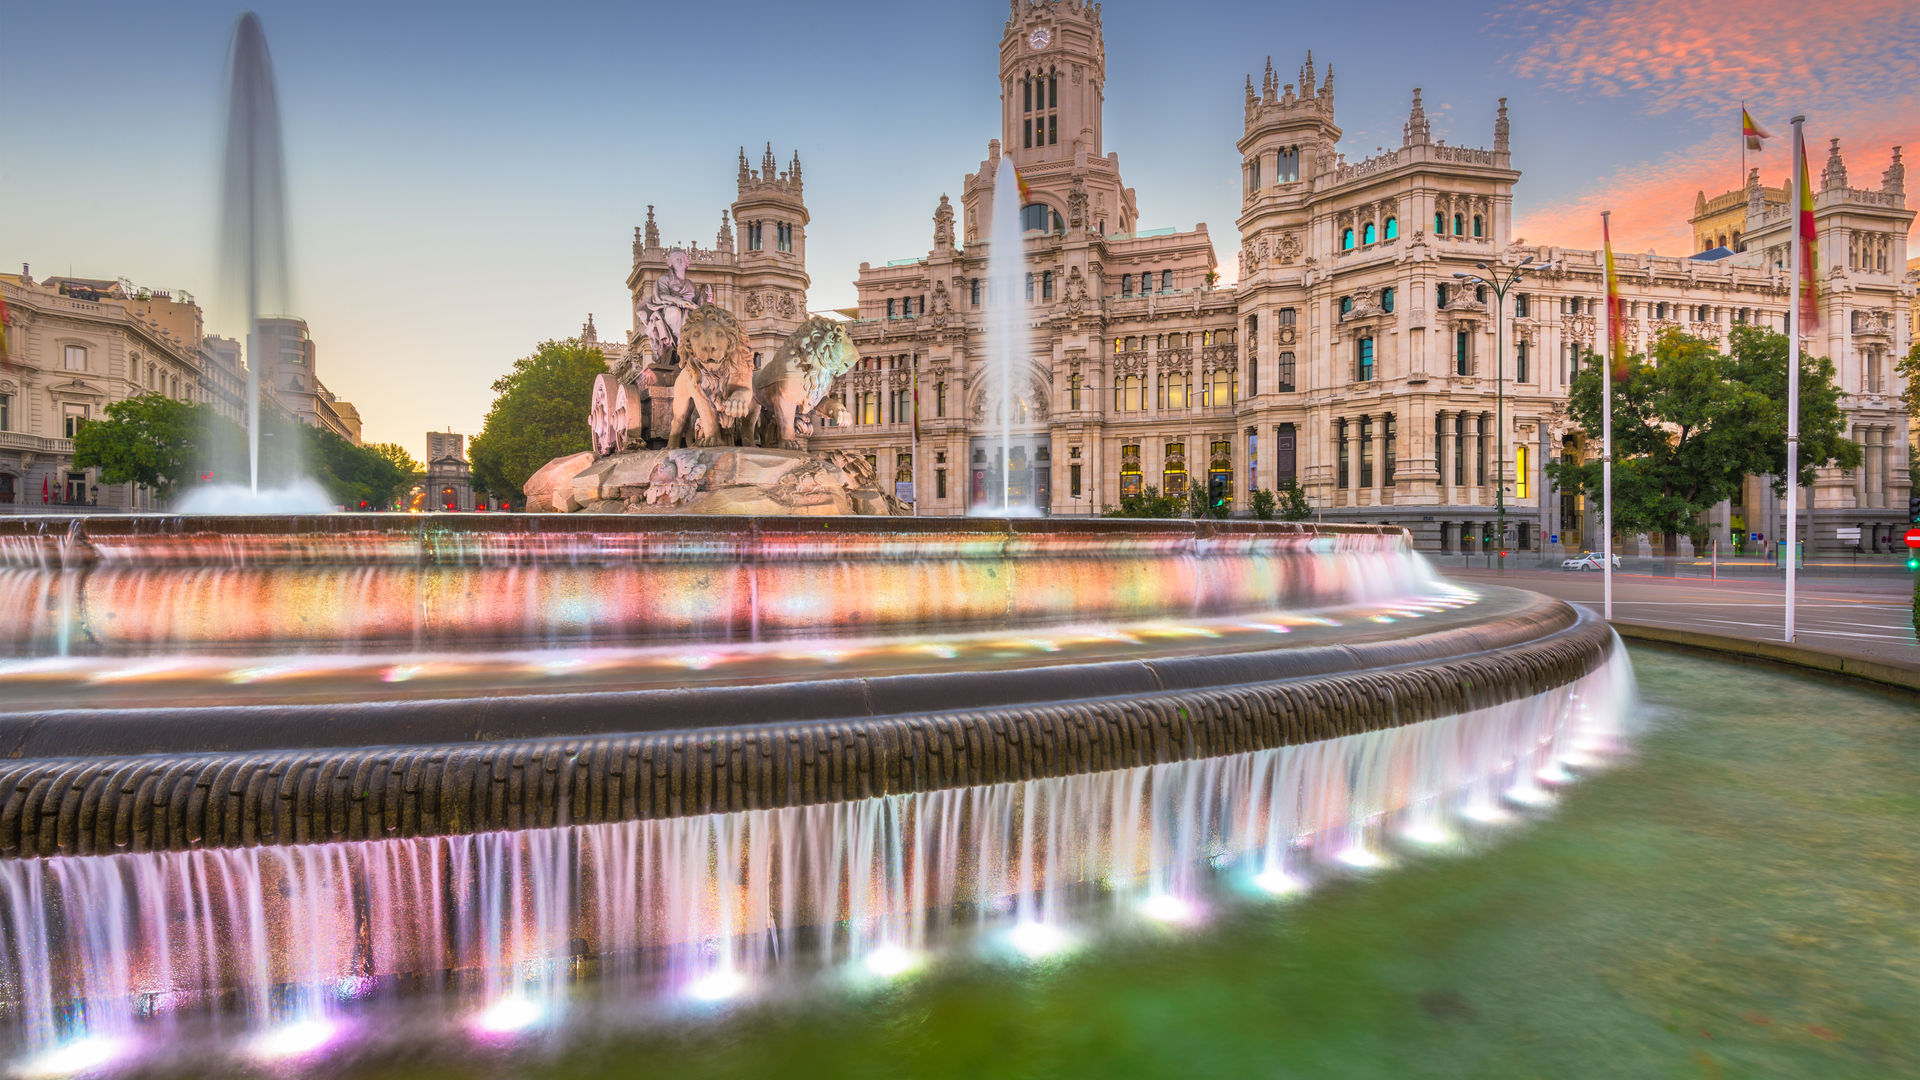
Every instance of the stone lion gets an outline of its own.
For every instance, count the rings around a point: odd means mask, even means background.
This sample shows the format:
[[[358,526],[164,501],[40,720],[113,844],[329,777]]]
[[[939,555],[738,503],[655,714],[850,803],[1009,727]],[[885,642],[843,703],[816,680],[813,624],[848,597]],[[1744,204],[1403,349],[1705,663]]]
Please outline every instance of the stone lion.
[[[680,361],[671,396],[671,427],[666,441],[669,449],[692,445],[746,444],[754,402],[754,378],[753,355],[746,335],[732,315],[722,307],[709,303],[695,309],[682,325],[677,350]]]
[[[812,433],[815,411],[826,401],[839,422],[845,422],[845,405],[827,396],[834,379],[852,369],[859,359],[853,339],[842,324],[820,316],[812,316],[802,323],[753,379],[754,397],[759,414],[757,440],[762,447],[801,449],[801,438]]]

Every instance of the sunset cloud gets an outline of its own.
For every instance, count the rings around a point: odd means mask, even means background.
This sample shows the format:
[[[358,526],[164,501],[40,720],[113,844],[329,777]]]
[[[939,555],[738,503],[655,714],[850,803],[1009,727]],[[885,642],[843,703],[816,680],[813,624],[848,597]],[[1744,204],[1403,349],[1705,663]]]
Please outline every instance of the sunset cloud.
[[[1768,184],[1779,184],[1789,171],[1789,116],[1806,113],[1810,163],[1816,177],[1824,162],[1827,139],[1839,136],[1853,187],[1878,187],[1893,145],[1920,150],[1920,7],[1911,0],[1855,0],[1843,10],[1802,0],[1699,0],[1681,5],[1659,0],[1536,0],[1499,11],[1496,25],[1517,43],[1514,71],[1550,90],[1620,99],[1621,108],[1669,122],[1723,122],[1726,134],[1651,160],[1628,161],[1581,193],[1521,212],[1515,233],[1544,242],[1596,233],[1599,210],[1614,210],[1616,244],[1633,250],[1652,247],[1672,253],[1692,246],[1686,221],[1696,190],[1715,194],[1735,187],[1740,174],[1737,112],[1743,101],[1776,136],[1769,151],[1749,158]]]

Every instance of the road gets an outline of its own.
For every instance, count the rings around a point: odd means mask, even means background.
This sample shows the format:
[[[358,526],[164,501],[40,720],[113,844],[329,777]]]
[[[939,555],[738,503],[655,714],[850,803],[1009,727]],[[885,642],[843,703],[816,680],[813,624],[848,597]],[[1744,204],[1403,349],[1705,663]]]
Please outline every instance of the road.
[[[1796,639],[1801,644],[1909,666],[1920,664],[1920,652],[1912,622],[1912,582],[1909,577],[1877,574],[1850,579],[1824,579],[1800,583],[1796,591]],[[1673,579],[1616,572],[1614,580],[1614,617],[1619,620],[1685,628],[1756,639],[1782,640],[1784,585],[1781,581]],[[1494,582],[1535,591],[1600,611],[1604,582],[1601,573],[1547,570],[1488,571],[1449,569],[1445,575],[1465,583]]]

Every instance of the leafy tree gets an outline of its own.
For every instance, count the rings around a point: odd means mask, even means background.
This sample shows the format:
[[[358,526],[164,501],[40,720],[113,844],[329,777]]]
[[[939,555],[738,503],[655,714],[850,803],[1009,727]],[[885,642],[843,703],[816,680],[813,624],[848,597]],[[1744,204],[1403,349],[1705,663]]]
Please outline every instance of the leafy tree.
[[[111,403],[105,408],[105,418],[82,425],[74,438],[75,468],[100,468],[100,482],[107,484],[135,483],[150,488],[162,502],[172,496],[185,482],[197,476],[206,465],[209,428],[217,418],[207,404],[193,404],[156,394],[148,394]]]
[[[1651,358],[1631,357],[1626,379],[1613,386],[1614,522],[1622,530],[1664,533],[1666,554],[1674,555],[1679,534],[1697,532],[1697,520],[1712,506],[1737,495],[1745,476],[1774,474],[1776,491],[1785,492],[1787,341],[1781,333],[1739,326],[1731,333],[1729,354],[1722,354],[1712,342],[1669,330],[1655,341]],[[1800,482],[1809,487],[1821,466],[1857,467],[1862,457],[1859,446],[1845,439],[1833,366],[1824,358],[1802,356],[1800,386]],[[1575,379],[1569,397],[1569,415],[1591,434],[1602,430],[1602,363],[1590,363]],[[1602,463],[1597,460],[1584,463],[1561,461],[1546,466],[1549,475],[1561,488],[1601,497]]]
[[[1256,489],[1251,493],[1249,501],[1250,510],[1255,518],[1259,520],[1272,520],[1275,515],[1277,501],[1273,492],[1266,489]]]
[[[330,430],[311,428],[306,430],[306,457],[309,471],[339,504],[351,510],[363,508],[377,509],[390,507],[410,477],[385,455],[369,447],[355,445]]]
[[[400,444],[388,442],[365,444],[363,448],[388,460],[403,474],[410,475],[423,472],[425,467],[418,461]]]
[[[1180,496],[1163,496],[1157,487],[1147,486],[1141,495],[1123,495],[1119,509],[1106,510],[1102,515],[1111,518],[1148,518],[1161,519],[1181,517],[1186,508],[1186,499]]]
[[[1280,519],[1286,521],[1302,521],[1310,519],[1314,512],[1297,480],[1289,479],[1277,485],[1275,511]]]
[[[523,482],[554,458],[590,449],[588,422],[593,377],[608,370],[601,350],[574,342],[543,342],[532,355],[516,361],[512,370],[491,384],[497,396],[480,432],[468,446],[475,488],[518,500]]]
[[[1901,394],[1910,416],[1920,414],[1920,342],[1916,342],[1905,357],[1898,361],[1896,368],[1897,375],[1905,381],[1905,387]]]

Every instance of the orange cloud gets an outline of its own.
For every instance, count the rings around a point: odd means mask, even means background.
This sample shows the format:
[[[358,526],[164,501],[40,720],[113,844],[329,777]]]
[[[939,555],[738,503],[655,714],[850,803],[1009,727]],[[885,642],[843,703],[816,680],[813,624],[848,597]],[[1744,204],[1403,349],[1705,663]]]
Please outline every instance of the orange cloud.
[[[1748,156],[1767,184],[1780,184],[1791,169],[1789,115],[1806,113],[1810,165],[1816,184],[1826,156],[1827,138],[1840,137],[1852,187],[1877,188],[1895,144],[1920,152],[1920,7],[1911,0],[1852,0],[1843,11],[1805,0],[1618,0],[1597,5],[1566,0],[1535,0],[1500,13],[1505,32],[1526,42],[1514,60],[1515,73],[1559,90],[1636,98],[1643,112],[1724,121],[1726,134],[1652,161],[1628,162],[1578,195],[1521,211],[1514,232],[1537,242],[1586,243],[1597,241],[1599,210],[1612,209],[1616,245],[1633,251],[1652,247],[1672,254],[1691,248],[1690,216],[1696,191],[1712,195],[1738,187],[1741,172],[1736,110],[1743,101],[1775,136],[1766,152]]]

